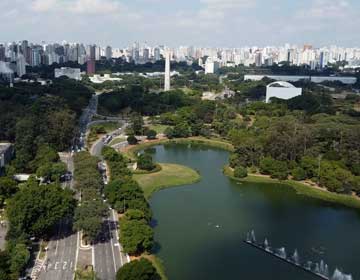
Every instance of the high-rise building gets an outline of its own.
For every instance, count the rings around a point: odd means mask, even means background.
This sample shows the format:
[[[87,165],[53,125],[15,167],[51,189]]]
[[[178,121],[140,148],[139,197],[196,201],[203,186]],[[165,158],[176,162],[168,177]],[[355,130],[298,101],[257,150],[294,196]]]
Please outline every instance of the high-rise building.
[[[154,59],[155,61],[159,61],[160,59],[160,50],[157,46],[154,50]]]
[[[255,55],[255,63],[256,67],[261,67],[262,65],[262,54],[261,52],[257,52]]]
[[[107,60],[111,60],[112,58],[112,50],[111,46],[107,46],[105,51],[105,55]]]
[[[95,74],[95,64],[96,50],[96,46],[94,45],[90,45],[89,50],[89,57],[87,63],[87,74]]]
[[[31,66],[39,66],[41,63],[41,57],[40,52],[38,48],[33,48],[31,51]]]
[[[323,51],[321,52],[320,53],[320,60],[319,58],[320,62],[319,60],[320,68],[321,69],[323,69],[325,65],[325,55]]]
[[[149,53],[149,49],[147,48],[146,47],[143,51],[143,59],[145,63],[149,61],[149,55],[150,57]]]
[[[5,61],[5,57],[6,59],[5,54],[5,46],[4,45],[0,45],[0,61]]]
[[[212,58],[208,57],[206,60],[204,67],[205,67],[205,74],[213,74],[217,72],[220,66],[220,65],[218,61],[214,61]]]
[[[165,78],[164,89],[165,91],[169,91],[171,86],[170,83],[170,51],[166,51],[165,54]]]
[[[18,54],[16,65],[16,69],[18,77],[21,77],[26,74],[26,62],[25,58],[22,54]]]

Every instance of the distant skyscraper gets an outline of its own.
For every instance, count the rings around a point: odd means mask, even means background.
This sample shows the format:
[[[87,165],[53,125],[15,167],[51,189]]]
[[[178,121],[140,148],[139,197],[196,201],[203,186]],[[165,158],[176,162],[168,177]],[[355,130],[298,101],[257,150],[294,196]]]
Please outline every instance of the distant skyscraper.
[[[34,48],[33,50],[32,48],[31,55],[31,66],[39,66],[41,63],[41,57],[40,52],[38,48]]]
[[[154,57],[155,61],[161,60],[160,59],[160,50],[157,46],[154,50]]]
[[[143,59],[145,63],[149,61],[149,49],[145,48],[143,51]]]
[[[26,62],[25,58],[22,54],[18,54],[16,65],[16,68],[18,77],[21,77],[26,74]]]
[[[95,74],[95,63],[96,51],[96,47],[95,45],[91,45],[89,48],[89,57],[87,63],[87,74]]]
[[[320,52],[320,60],[319,65],[320,63],[320,69],[323,69],[325,65],[325,57],[324,52]]]
[[[112,50],[111,46],[107,46],[105,51],[105,55],[107,60],[111,60],[112,56]]]
[[[165,91],[169,91],[170,89],[170,53],[171,52],[167,51],[165,53],[165,78],[164,89]]]
[[[262,65],[262,54],[263,53],[259,52],[257,54],[256,52],[255,59],[255,64],[257,67],[261,67]]]
[[[5,61],[5,46],[1,45],[0,46],[0,61]]]

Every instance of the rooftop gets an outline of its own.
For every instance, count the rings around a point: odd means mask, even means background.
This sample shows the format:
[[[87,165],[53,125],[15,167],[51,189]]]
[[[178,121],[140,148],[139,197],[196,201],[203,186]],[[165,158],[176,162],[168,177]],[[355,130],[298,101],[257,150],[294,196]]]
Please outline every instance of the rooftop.
[[[10,143],[0,143],[0,154],[4,153],[7,149],[11,147],[12,144]]]

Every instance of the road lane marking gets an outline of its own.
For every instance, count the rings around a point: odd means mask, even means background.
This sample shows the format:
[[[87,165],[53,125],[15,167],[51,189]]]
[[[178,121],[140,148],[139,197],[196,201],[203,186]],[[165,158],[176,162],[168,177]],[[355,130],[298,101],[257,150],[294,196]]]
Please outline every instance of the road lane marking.
[[[78,259],[79,251],[79,243],[80,233],[78,230],[77,235],[76,249],[75,262],[75,267],[73,275],[73,280],[75,277],[75,272],[77,268]],[[71,263],[72,265],[72,262]]]
[[[113,257],[114,269],[115,273],[117,272],[116,263],[114,249],[113,242],[111,234],[110,220],[113,220],[111,219],[106,222],[108,222],[109,234],[109,235],[111,246],[110,245]],[[111,217],[111,214],[110,215]]]
[[[124,253],[122,253],[122,248],[120,243],[116,243],[118,244],[115,244],[115,246],[118,245],[119,247],[120,258],[121,266],[125,265],[124,264],[122,255],[124,255],[126,258],[125,262],[130,262],[130,258],[128,254]],[[117,241],[119,242],[119,237],[118,228],[115,222],[116,227],[115,228],[115,229]],[[116,218],[115,213],[114,208],[112,211],[114,219]]]
[[[95,266],[95,258],[94,245],[92,245],[92,263],[94,271],[96,271]]]
[[[56,270],[57,270],[59,262],[56,262],[54,268]]]

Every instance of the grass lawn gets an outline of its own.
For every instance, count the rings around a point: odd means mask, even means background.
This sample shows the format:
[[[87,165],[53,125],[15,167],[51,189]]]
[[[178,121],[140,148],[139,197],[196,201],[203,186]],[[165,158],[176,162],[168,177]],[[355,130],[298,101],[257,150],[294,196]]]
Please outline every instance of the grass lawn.
[[[233,177],[233,172],[228,166],[224,166],[224,174],[235,180],[244,182],[265,183],[276,183],[291,187],[300,195],[302,195],[318,199],[332,203],[342,205],[351,208],[360,209],[360,199],[349,195],[339,194],[330,192],[326,190],[322,190],[293,180],[286,180],[282,181],[274,179],[267,177],[258,176],[249,174],[248,177],[241,179]]]
[[[146,174],[134,174],[133,177],[139,184],[144,191],[145,197],[149,198],[154,192],[164,188],[182,185],[194,183],[200,180],[200,175],[194,170],[188,167],[180,165],[175,164],[161,163],[162,170],[156,173]]]
[[[128,139],[125,137],[119,137],[115,138],[111,141],[109,145],[112,146],[110,145],[114,145],[125,141]]]
[[[159,135],[159,133],[164,133],[165,129],[170,126],[167,125],[155,124],[156,125],[151,125],[150,124],[149,129],[156,131]]]

